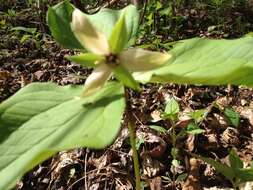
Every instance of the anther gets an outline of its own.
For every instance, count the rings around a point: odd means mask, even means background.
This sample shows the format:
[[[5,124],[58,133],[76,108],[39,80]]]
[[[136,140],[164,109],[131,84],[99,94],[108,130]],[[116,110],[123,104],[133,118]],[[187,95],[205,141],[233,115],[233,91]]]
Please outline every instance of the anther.
[[[115,66],[119,65],[119,61],[118,56],[117,54],[110,53],[110,54],[106,56],[106,64],[113,66]]]

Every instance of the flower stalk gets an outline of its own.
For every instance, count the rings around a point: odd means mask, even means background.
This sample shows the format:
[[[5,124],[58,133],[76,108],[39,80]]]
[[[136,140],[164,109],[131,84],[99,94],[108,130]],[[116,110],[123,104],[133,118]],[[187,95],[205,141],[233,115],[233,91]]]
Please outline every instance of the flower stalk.
[[[136,131],[135,120],[133,116],[131,106],[129,103],[129,93],[126,87],[125,86],[125,90],[126,108],[126,119],[129,131],[130,143],[132,150],[132,154],[134,166],[135,180],[135,189],[137,190],[141,190],[141,185],[140,168],[138,156],[138,153],[136,147]]]
[[[172,57],[171,54],[151,51],[138,48],[133,48],[125,49],[130,38],[125,21],[125,14],[122,14],[118,21],[116,23],[109,39],[102,33],[96,29],[84,14],[79,9],[75,9],[72,14],[72,19],[71,28],[75,36],[88,52],[69,57],[68,59],[82,65],[94,68],[92,74],[86,79],[83,96],[88,96],[93,94],[103,87],[106,82],[113,74],[124,86],[126,103],[126,120],[129,130],[130,143],[132,148],[136,187],[134,188],[137,190],[141,190],[141,182],[139,165],[138,154],[136,148],[136,144],[135,119],[132,113],[131,106],[129,103],[129,92],[127,87],[136,90],[140,90],[139,83],[132,77],[132,72],[143,72],[155,69],[161,66],[165,63]]]

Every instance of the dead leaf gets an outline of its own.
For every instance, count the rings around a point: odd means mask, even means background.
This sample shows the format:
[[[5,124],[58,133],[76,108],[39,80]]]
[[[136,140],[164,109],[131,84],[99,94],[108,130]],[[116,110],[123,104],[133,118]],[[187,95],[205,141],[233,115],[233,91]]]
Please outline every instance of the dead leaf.
[[[44,71],[39,70],[41,71],[36,71],[34,74],[35,78],[38,80],[40,80],[44,73]]]
[[[241,116],[244,118],[248,119],[249,123],[253,126],[253,110],[252,108],[242,107],[238,107],[236,110],[240,115]]]
[[[9,80],[7,79],[11,77],[11,73],[7,71],[0,71],[0,81],[4,81]]]
[[[164,169],[164,167],[162,163],[157,160],[153,159],[148,155],[147,155],[143,157],[142,165],[143,169],[143,173],[144,175],[149,177],[150,178],[156,176],[160,171]]]
[[[231,104],[232,100],[232,98],[230,97],[225,96],[225,97],[218,98],[216,101],[217,105],[222,109],[226,108],[227,107]]]
[[[141,155],[145,154],[145,155],[147,154],[154,158],[157,158],[161,157],[164,153],[166,149],[167,145],[165,141],[160,137],[154,134],[145,132],[137,132],[137,136],[139,139],[143,138],[147,148],[141,154]]]
[[[162,186],[162,180],[160,176],[159,176],[157,177],[156,177],[150,180],[150,184],[149,182],[150,188],[152,190],[161,190]]]
[[[199,161],[195,158],[191,158],[189,162],[190,162],[190,169],[189,174],[184,184],[183,185],[182,190],[203,190],[199,181],[199,165],[200,165]]]
[[[155,111],[151,112],[151,116],[152,120],[150,121],[154,122],[157,122],[163,120],[161,117],[161,113],[157,110],[153,110]]]
[[[186,142],[187,151],[188,149],[191,153],[193,151],[195,147],[195,142],[194,144],[196,136],[194,135],[188,135]]]
[[[239,137],[239,133],[237,129],[231,127],[227,127],[227,129],[223,132],[221,136],[221,140],[223,144],[224,147],[233,146],[238,146],[240,143]]]

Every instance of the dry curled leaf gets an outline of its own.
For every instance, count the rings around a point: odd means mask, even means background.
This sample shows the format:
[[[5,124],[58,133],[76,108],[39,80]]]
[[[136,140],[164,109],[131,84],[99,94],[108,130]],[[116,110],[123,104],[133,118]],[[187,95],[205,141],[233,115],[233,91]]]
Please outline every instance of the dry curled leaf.
[[[161,116],[161,113],[157,110],[155,110],[152,112],[151,113],[152,122],[157,122],[163,120]]]
[[[5,81],[9,78],[11,77],[11,73],[7,71],[0,71],[0,81]]]
[[[137,132],[137,136],[139,139],[143,138],[146,145],[146,149],[141,153],[141,157],[143,155],[149,155],[154,158],[158,158],[162,156],[164,153],[166,149],[167,145],[165,141],[160,137],[154,134],[145,132]]]
[[[227,129],[223,132],[221,136],[221,140],[223,144],[224,147],[233,146],[231,145],[235,146],[238,146],[240,143],[239,137],[239,133],[237,129],[231,127],[227,127]]]
[[[188,149],[191,153],[193,151],[195,147],[195,142],[194,144],[196,136],[194,135],[190,135],[192,134],[188,135],[186,142],[186,145],[187,151]]]
[[[221,108],[223,109],[227,107],[231,104],[232,100],[232,98],[230,97],[225,96],[225,97],[218,98],[216,101],[217,105]]]

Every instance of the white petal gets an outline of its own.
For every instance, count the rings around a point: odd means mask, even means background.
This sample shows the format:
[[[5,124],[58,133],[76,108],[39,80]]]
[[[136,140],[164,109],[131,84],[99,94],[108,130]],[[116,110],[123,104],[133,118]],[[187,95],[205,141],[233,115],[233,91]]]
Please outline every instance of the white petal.
[[[92,94],[98,90],[103,87],[103,86],[110,77],[112,73],[112,69],[105,64],[103,62],[102,64],[98,66],[98,67],[94,69],[90,76],[86,79],[84,90],[84,95],[87,96]]]
[[[150,51],[137,48],[131,48],[133,49],[129,49],[123,52],[119,55],[120,62],[123,66],[131,71],[135,71],[137,72],[142,71],[146,71],[154,69],[161,66],[166,62],[172,57],[172,55],[167,53],[163,53]]]
[[[103,55],[105,54],[109,54],[109,46],[108,41],[105,35],[102,33],[96,30],[94,26],[93,26],[85,15],[84,13],[77,9],[75,9],[72,14],[72,20],[71,27],[73,31],[74,34],[81,44],[88,50],[94,53]]]

